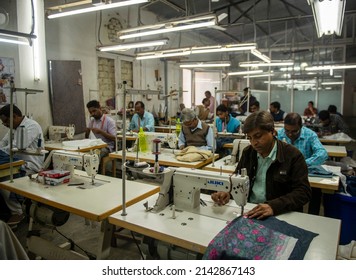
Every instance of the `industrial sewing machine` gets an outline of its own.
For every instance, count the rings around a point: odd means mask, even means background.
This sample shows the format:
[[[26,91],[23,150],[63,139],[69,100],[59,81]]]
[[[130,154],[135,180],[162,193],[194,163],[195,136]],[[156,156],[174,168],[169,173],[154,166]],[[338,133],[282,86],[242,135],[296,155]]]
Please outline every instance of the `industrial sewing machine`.
[[[241,175],[221,173],[204,170],[199,170],[184,168],[169,168],[166,174],[160,190],[159,196],[152,210],[158,212],[165,208],[170,203],[172,194],[171,189],[173,187],[173,203],[177,209],[184,210],[189,212],[199,207],[200,205],[200,196],[201,190],[222,191],[230,193],[232,197],[238,206],[241,207],[241,214],[243,214],[244,207],[246,204],[249,191],[249,180],[245,169],[241,170]]]
[[[235,164],[241,157],[243,151],[246,147],[250,145],[250,141],[246,139],[235,139],[233,142],[233,147],[230,160],[230,161],[226,163],[229,165],[235,165]]]
[[[73,139],[75,132],[75,126],[73,125],[70,125],[66,126],[49,126],[49,140],[60,141],[62,140],[62,134],[66,134],[67,139]]]
[[[99,158],[97,154],[93,154],[77,152],[57,150],[51,154],[53,162],[53,169],[60,170],[65,170],[70,171],[72,178],[73,176],[75,167],[84,168],[88,176],[92,178],[92,183],[94,186],[94,177],[98,174],[99,162],[100,164]]]
[[[146,137],[147,145],[149,148],[152,147],[152,142],[154,139],[158,139],[161,140],[162,143],[167,143],[171,149],[176,149],[178,140],[177,136],[175,132],[171,133],[150,132],[145,132]]]
[[[197,216],[201,215],[216,218],[216,214],[222,218],[226,209],[223,207],[214,207],[200,199],[201,190],[220,191],[224,191],[230,193],[235,202],[241,209],[241,216],[247,201],[249,190],[249,179],[244,168],[239,175],[214,172],[205,170],[198,170],[186,168],[170,168],[165,169],[163,184],[161,186],[159,195],[154,206],[150,209],[146,203],[146,211],[151,212],[151,215],[162,215],[167,223],[167,227],[170,227],[172,221],[176,220],[180,224],[184,220],[189,221],[186,226],[191,226],[196,229],[196,227],[190,224],[199,223]],[[157,257],[164,259],[199,259],[202,257],[197,253],[192,251],[178,246],[173,246],[168,243],[148,236],[144,236],[141,244],[141,248],[147,259],[157,259]],[[177,210],[178,214],[174,214]],[[171,220],[168,223],[167,219]]]

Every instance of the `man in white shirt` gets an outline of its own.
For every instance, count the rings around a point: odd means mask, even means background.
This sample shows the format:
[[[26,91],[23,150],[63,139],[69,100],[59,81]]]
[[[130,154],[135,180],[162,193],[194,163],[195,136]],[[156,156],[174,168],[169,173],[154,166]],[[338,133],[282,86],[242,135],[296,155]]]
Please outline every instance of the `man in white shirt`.
[[[14,134],[13,143],[13,147],[26,149],[34,151],[38,149],[44,149],[44,140],[41,126],[35,121],[24,116],[19,108],[13,105],[13,128]],[[10,192],[0,188],[0,193],[3,197],[7,206],[10,210],[12,215],[7,222],[10,226],[16,226],[24,217],[21,205],[17,199],[10,198]],[[44,155],[31,155],[20,153],[16,154],[17,158],[25,161],[25,164],[23,168],[23,175],[27,175],[37,173],[41,170],[44,159]],[[0,109],[0,117],[4,126],[10,127],[10,105],[6,105]],[[10,155],[10,132],[8,132],[0,142],[0,149],[7,154]],[[18,134],[22,133],[23,128],[25,131],[25,137],[21,143],[17,143],[18,139],[20,139]]]

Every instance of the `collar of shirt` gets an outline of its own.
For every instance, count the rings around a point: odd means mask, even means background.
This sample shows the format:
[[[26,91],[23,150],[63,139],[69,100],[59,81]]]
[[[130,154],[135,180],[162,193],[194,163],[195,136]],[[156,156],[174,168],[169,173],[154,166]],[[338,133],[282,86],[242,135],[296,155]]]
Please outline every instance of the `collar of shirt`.
[[[274,140],[274,145],[269,155],[265,158],[263,158],[258,152],[257,155],[258,160],[264,160],[269,159],[270,161],[274,161],[276,159],[277,149],[277,142],[278,141]]]
[[[196,127],[190,130],[192,131],[192,132],[196,130],[197,129],[202,129],[202,124],[201,120],[198,119],[198,123]]]

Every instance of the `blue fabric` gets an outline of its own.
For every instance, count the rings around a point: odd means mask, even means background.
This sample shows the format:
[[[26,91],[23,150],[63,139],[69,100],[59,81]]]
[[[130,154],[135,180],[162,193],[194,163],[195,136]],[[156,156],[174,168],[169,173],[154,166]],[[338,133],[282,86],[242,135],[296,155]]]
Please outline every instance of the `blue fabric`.
[[[356,197],[356,176],[346,176],[346,183],[347,187],[346,188],[348,193],[355,197]]]
[[[210,243],[202,259],[259,259],[252,256],[256,255],[267,257],[272,257],[269,259],[274,259],[273,257],[280,246],[281,238],[281,234],[285,238],[294,238],[298,240],[288,258],[290,260],[299,260],[303,259],[308,249],[311,242],[318,234],[300,228],[280,220],[275,217],[270,217],[264,220],[249,219],[245,217],[239,217],[235,219],[222,230],[219,233]],[[239,234],[238,232],[246,232],[250,229],[252,234],[248,235],[244,233]],[[264,231],[267,235],[261,236],[260,232]],[[273,242],[276,246],[270,246]],[[243,239],[243,243],[239,242]],[[242,243],[244,247],[240,247]]]
[[[328,158],[327,152],[324,147],[321,143],[316,133],[309,128],[302,126],[300,136],[295,140],[293,144],[286,134],[284,127],[278,131],[278,139],[283,141],[284,138],[287,143],[295,146],[303,155],[305,159],[307,166],[316,165],[320,165],[324,163]]]
[[[321,166],[320,165],[317,165],[313,166],[309,166],[308,169],[308,175],[312,177],[316,177],[331,178],[333,177],[333,173],[328,171]]]
[[[7,153],[2,150],[0,150],[0,164],[2,164],[9,163],[10,161],[10,157]],[[13,157],[13,161],[18,161],[19,159],[16,155]]]

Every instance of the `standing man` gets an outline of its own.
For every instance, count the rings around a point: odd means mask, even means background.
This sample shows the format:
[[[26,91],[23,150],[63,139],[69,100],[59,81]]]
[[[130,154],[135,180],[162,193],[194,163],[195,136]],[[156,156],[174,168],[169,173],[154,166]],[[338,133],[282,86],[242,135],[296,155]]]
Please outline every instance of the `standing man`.
[[[204,121],[208,119],[210,119],[214,116],[210,113],[210,99],[208,98],[204,98],[202,101],[202,105],[200,105],[196,106],[195,111],[199,119]]]
[[[274,122],[282,122],[287,114],[287,113],[280,109],[281,107],[280,103],[276,101],[271,103],[270,102],[270,107],[269,109],[272,116],[273,116]]]
[[[212,150],[213,142],[214,140],[213,131],[211,127],[197,118],[196,112],[192,109],[186,108],[182,110],[181,116],[183,125],[180,133],[178,137],[178,146],[181,150],[188,146],[194,146],[206,150]]]
[[[216,103],[215,99],[212,95],[210,91],[205,91],[205,97],[209,99],[210,100],[209,111],[210,109],[210,114],[214,115],[214,111],[217,106],[217,101]]]
[[[324,163],[328,158],[327,152],[321,143],[316,133],[310,129],[306,127],[302,126],[302,119],[300,115],[296,113],[289,113],[284,120],[284,128],[278,131],[278,139],[286,142],[295,146],[303,155],[305,159],[306,163],[308,167],[314,165],[320,165]],[[321,199],[321,190],[318,188],[312,188],[312,197],[309,206],[308,214],[312,214],[319,215]]]
[[[85,133],[85,137],[89,139],[90,132],[93,132],[96,138],[102,139],[102,140],[109,145],[101,150],[100,158],[107,156],[110,152],[114,151],[115,146],[116,128],[116,124],[114,120],[110,117],[103,113],[101,109],[100,104],[97,100],[92,100],[87,103],[87,108],[89,112],[91,117],[87,125],[87,128]]]
[[[26,136],[23,142],[22,148],[34,151],[38,149],[44,150],[44,139],[42,129],[40,125],[37,122],[22,115],[21,111],[17,106],[13,105],[13,147],[19,148],[20,143],[16,143],[19,138],[19,134],[23,128],[26,132]],[[7,222],[12,228],[23,220],[24,216],[21,205],[16,197],[6,190],[0,188],[0,193],[3,197],[12,215]],[[44,160],[44,155],[34,155],[19,153],[15,156],[20,159],[25,161],[25,165],[23,167],[23,175],[28,175],[37,173],[41,170]],[[4,126],[10,128],[10,105],[8,104],[0,109],[0,117]],[[0,142],[0,149],[8,155],[10,155],[10,132],[8,132]]]
[[[241,114],[245,114],[249,112],[247,112],[248,104],[246,103],[249,103],[249,108],[255,101],[256,103],[256,97],[252,96],[254,95],[249,94],[249,88],[247,87],[243,89],[243,95],[240,99],[240,104],[243,104],[241,105],[240,106],[240,112]]]
[[[149,112],[145,111],[145,106],[143,102],[139,101],[138,100],[135,104],[135,112],[136,112],[132,118],[129,126],[129,130],[131,130],[134,132],[139,132],[140,128],[141,127],[142,127],[144,131],[154,132],[154,119],[153,115]]]
[[[276,139],[273,119],[270,113],[266,111],[260,111],[251,114],[247,117],[242,131],[246,133],[251,145],[244,149],[240,160],[234,173],[239,173],[242,168],[246,168],[250,181],[250,189],[248,201],[258,205],[248,212],[245,215],[250,218],[263,219],[291,211],[302,211],[303,207],[309,200],[311,195],[311,191],[308,179],[308,170],[303,156],[300,151],[293,146]],[[212,194],[213,201],[220,205],[226,204],[230,199],[230,194],[227,192],[217,192]]]

